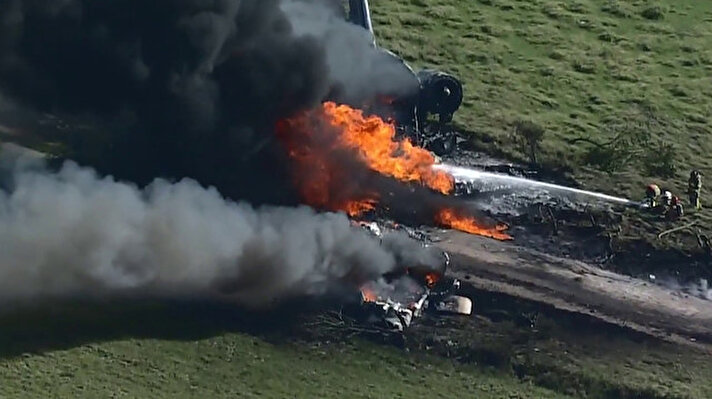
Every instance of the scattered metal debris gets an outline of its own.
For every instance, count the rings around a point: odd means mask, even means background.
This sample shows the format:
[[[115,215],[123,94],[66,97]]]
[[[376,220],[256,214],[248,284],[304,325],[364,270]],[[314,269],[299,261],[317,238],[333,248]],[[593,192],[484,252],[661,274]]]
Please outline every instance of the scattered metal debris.
[[[428,295],[424,293],[417,301],[409,304],[405,304],[394,301],[389,298],[372,301],[364,295],[363,300],[364,311],[368,313],[367,322],[370,324],[377,325],[392,331],[403,332],[405,328],[409,327],[413,319],[421,316],[423,311],[423,307],[426,303]]]
[[[414,319],[421,317],[427,311],[444,314],[471,315],[473,306],[472,300],[466,297],[454,294],[460,289],[460,281],[444,279],[446,270],[450,263],[450,256],[442,250],[443,260],[439,270],[427,268],[421,265],[404,265],[396,271],[386,276],[381,280],[364,285],[361,290],[361,306],[360,311],[364,313],[364,322],[368,324],[394,332],[402,332],[410,326]],[[391,222],[380,223],[359,221],[353,222],[381,240],[386,230],[404,230],[411,238],[421,241],[423,246],[430,246],[427,235],[414,229]]]
[[[438,314],[472,315],[473,304],[471,299],[460,295],[452,294],[460,285],[459,280],[454,280],[447,290],[436,294],[429,288],[424,288],[420,294],[414,296],[412,300],[405,300],[401,301],[389,296],[381,296],[366,288],[362,292],[362,299],[363,311],[367,313],[366,322],[396,332],[402,332],[411,325],[414,319],[421,317],[427,311]]]
[[[468,298],[461,296],[457,296],[451,295],[436,303],[435,306],[436,310],[440,312],[447,313],[466,315],[470,315],[472,312],[472,301]]]

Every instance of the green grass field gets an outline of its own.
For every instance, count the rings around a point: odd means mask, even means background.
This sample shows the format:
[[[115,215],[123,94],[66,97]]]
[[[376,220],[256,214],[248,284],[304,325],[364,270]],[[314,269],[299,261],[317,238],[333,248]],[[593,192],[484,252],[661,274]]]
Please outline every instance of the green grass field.
[[[683,192],[690,167],[700,168],[712,179],[712,3],[706,0],[615,1],[601,0],[371,0],[378,41],[417,67],[434,67],[457,74],[465,83],[465,101],[455,120],[487,149],[516,158],[522,158],[511,138],[512,123],[521,118],[530,119],[548,129],[541,155],[544,163],[571,167],[576,177],[588,187],[635,198],[642,197],[642,185],[653,178]],[[578,335],[572,332],[569,339],[540,338],[526,355],[522,379],[514,370],[489,368],[401,350],[359,340],[322,345],[267,340],[220,321],[147,312],[141,318],[107,313],[80,320],[0,319],[0,398],[103,397],[146,398],[150,397],[371,398],[559,398],[571,393],[566,385],[587,388],[586,381],[623,389],[600,391],[598,386],[579,394],[591,397],[624,397],[707,398],[712,362],[675,355],[673,348],[660,352],[654,344],[618,340],[601,334],[591,341],[576,343]],[[606,121],[625,118],[641,104],[649,106],[666,125],[655,138],[675,145],[678,168],[675,178],[661,179],[631,167],[609,175],[584,164],[585,143],[570,144],[576,138],[606,139]],[[463,332],[480,346],[508,354],[517,343],[519,329],[494,328]],[[708,196],[701,220],[712,227],[712,200]],[[602,392],[618,392],[619,396],[606,396]]]
[[[409,351],[385,344],[334,332],[320,323],[319,327],[303,327],[316,319],[309,317],[296,324],[284,314],[246,315],[228,305],[185,303],[124,303],[106,306],[77,303],[46,306],[0,316],[0,398],[96,397],[157,398],[211,397],[317,398],[401,398],[430,397],[446,399],[464,397],[489,398],[708,398],[712,393],[712,365],[706,355],[667,344],[612,334],[612,330],[541,317],[534,332],[509,320],[493,321],[486,318],[421,319],[407,339]],[[439,336],[445,337],[455,345],[421,347]]]
[[[31,310],[0,317],[0,398],[99,397],[147,398],[151,397],[270,398],[391,398],[431,397],[438,398],[468,397],[487,398],[564,398],[568,396],[541,388],[506,373],[480,370],[471,365],[459,364],[437,357],[414,352],[409,354],[395,348],[358,339],[328,343],[321,339],[304,339],[285,331],[281,316],[245,317],[229,306],[185,304],[126,303],[109,306],[73,304],[35,311]]]
[[[229,333],[212,338],[190,341],[140,340],[136,339],[122,340],[100,344],[90,344],[45,354],[0,361],[0,397],[73,398],[82,397],[181,398],[185,397],[234,398],[401,398],[426,397],[447,399],[457,397],[498,398],[562,398],[569,397],[516,380],[513,376],[477,371],[435,358],[403,355],[395,350],[360,342],[321,350],[297,347],[289,344],[277,345],[243,334]]]
[[[415,67],[431,67],[450,72],[462,79],[465,87],[465,102],[456,115],[456,124],[475,134],[474,140],[486,148],[516,159],[523,157],[512,140],[513,122],[519,119],[532,120],[547,130],[540,157],[545,164],[572,168],[576,178],[589,188],[635,199],[642,199],[644,186],[653,180],[671,188],[684,199],[689,170],[697,168],[712,176],[712,60],[712,3],[694,0],[664,1],[585,0],[569,1],[539,0],[373,0],[371,6],[379,43],[400,55]],[[643,108],[652,110],[661,123],[650,139],[675,146],[676,176],[665,178],[649,173],[638,165],[622,168],[610,174],[600,171],[583,160],[588,147],[585,142],[570,143],[577,138],[605,141],[614,135],[613,125],[638,123]],[[706,226],[712,226],[712,211],[696,215]],[[711,192],[707,188],[704,200],[712,210]]]

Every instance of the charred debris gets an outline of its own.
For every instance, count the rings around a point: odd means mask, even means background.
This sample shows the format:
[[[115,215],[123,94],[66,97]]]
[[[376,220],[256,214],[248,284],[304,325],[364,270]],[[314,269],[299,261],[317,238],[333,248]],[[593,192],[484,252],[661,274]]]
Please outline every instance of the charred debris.
[[[370,282],[362,286],[358,300],[358,305],[345,309],[358,322],[384,331],[401,333],[417,319],[427,313],[440,314],[471,315],[473,305],[472,300],[460,293],[460,281],[446,276],[447,270],[450,264],[450,257],[447,252],[438,250],[441,261],[438,265],[426,265],[403,261],[398,264],[397,269],[383,276],[379,280]],[[432,241],[427,233],[389,221],[380,220],[378,221],[352,221],[354,225],[362,228],[381,241],[387,232],[401,231],[406,233],[410,239],[419,241],[424,248],[431,248]]]

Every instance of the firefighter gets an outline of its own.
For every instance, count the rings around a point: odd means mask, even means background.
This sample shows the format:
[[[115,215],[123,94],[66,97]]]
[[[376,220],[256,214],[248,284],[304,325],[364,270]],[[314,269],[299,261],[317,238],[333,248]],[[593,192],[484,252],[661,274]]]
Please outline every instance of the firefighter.
[[[662,188],[660,195],[655,199],[655,205],[652,209],[653,212],[659,215],[666,216],[671,206],[673,196],[671,192]]]
[[[688,192],[690,204],[692,206],[697,210],[701,209],[701,205],[700,196],[702,183],[701,178],[701,174],[698,170],[694,170],[690,173],[690,177],[688,181]]]
[[[655,184],[649,184],[646,189],[646,198],[645,202],[649,207],[651,209],[657,207],[658,198],[660,197],[661,193],[660,187]]]
[[[666,215],[665,215],[668,220],[676,220],[680,219],[683,215],[684,211],[683,206],[680,200],[677,196],[673,196],[670,201],[670,205],[666,210]]]
[[[665,208],[665,209],[669,208],[672,204],[673,196],[671,192],[667,190],[664,190],[661,196],[661,204],[659,204]]]

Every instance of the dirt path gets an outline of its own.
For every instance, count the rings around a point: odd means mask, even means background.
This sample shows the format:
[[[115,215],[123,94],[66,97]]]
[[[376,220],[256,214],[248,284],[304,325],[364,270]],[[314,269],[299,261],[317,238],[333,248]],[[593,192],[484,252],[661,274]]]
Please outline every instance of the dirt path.
[[[606,271],[579,261],[552,256],[508,242],[501,242],[448,230],[438,235],[438,246],[450,253],[453,260],[450,272],[456,277],[473,284],[476,288],[510,295],[547,304],[562,310],[589,315],[598,319],[666,340],[698,347],[712,353],[712,302],[680,292],[670,290],[648,282]]]

